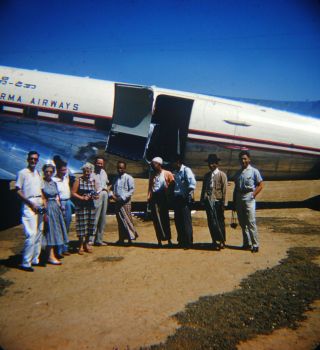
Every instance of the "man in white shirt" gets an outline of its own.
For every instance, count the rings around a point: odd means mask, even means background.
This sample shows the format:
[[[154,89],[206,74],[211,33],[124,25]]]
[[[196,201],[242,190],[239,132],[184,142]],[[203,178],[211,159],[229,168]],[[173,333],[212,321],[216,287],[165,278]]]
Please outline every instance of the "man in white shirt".
[[[53,179],[56,183],[58,190],[61,206],[61,208],[63,215],[67,231],[69,234],[69,230],[72,219],[72,212],[73,204],[71,200],[70,179],[68,172],[67,163],[61,159],[59,162],[56,162],[56,168],[57,172]],[[59,256],[64,255],[71,255],[68,251],[68,244],[63,245],[58,247],[57,252]]]
[[[27,158],[28,164],[27,168],[25,168],[18,172],[16,182],[16,187],[17,193],[23,203],[22,208],[22,223],[24,227],[25,241],[22,255],[23,255],[22,261],[20,268],[25,271],[32,272],[33,270],[32,265],[39,265],[39,258],[41,251],[41,242],[43,227],[43,196],[42,192],[43,184],[42,179],[39,173],[36,169],[36,166],[39,160],[39,154],[35,151],[30,151]]]
[[[104,232],[106,223],[106,218],[108,203],[108,188],[109,180],[106,172],[104,169],[104,159],[101,157],[96,157],[95,162],[95,168],[92,177],[95,181],[97,191],[99,195],[99,199],[95,200],[96,213],[95,216],[95,240],[94,244],[97,246],[104,246],[108,244],[103,241]]]

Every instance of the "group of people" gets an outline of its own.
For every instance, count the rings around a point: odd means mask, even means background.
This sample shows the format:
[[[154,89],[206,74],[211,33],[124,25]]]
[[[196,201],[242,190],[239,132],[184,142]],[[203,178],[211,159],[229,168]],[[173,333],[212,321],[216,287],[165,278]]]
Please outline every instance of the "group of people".
[[[17,192],[22,201],[22,219],[25,235],[25,240],[20,268],[26,271],[33,271],[33,267],[40,264],[39,258],[42,246],[46,246],[45,251],[46,262],[55,265],[61,265],[61,257],[69,255],[68,234],[72,216],[73,206],[76,216],[76,231],[79,241],[77,254],[92,253],[92,246],[104,246],[108,244],[103,240],[106,221],[106,213],[109,200],[114,200],[119,234],[118,244],[130,243],[138,237],[131,214],[131,198],[135,189],[133,177],[126,172],[126,161],[117,162],[117,175],[111,184],[104,168],[104,158],[96,157],[94,165],[87,163],[82,166],[82,175],[76,179],[68,170],[67,163],[58,156],[54,158],[55,165],[47,164],[42,167],[43,178],[36,168],[39,158],[39,152],[30,151],[27,158],[28,166],[17,174],[16,186]],[[178,155],[171,164],[173,172],[163,169],[163,159],[159,157],[152,158],[148,190],[148,201],[159,247],[165,241],[172,246],[169,213],[169,208],[173,207],[178,245],[189,249],[193,243],[193,234],[191,210],[196,184],[195,176],[191,169],[183,164],[183,159]],[[250,154],[246,151],[241,151],[239,157],[241,168],[235,175],[235,184],[233,203],[237,213],[243,236],[243,249],[249,249],[255,253],[259,251],[259,243],[255,217],[255,198],[262,189],[263,181],[259,171],[250,165]],[[200,200],[206,210],[208,225],[214,249],[219,250],[225,247],[226,237],[224,210],[226,205],[227,175],[217,167],[220,160],[216,154],[210,154],[206,160],[210,170],[204,177]]]

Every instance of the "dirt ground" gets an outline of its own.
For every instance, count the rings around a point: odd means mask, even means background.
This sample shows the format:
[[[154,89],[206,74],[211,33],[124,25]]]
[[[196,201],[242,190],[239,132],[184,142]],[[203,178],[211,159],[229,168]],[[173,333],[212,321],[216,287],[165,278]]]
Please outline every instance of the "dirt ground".
[[[4,350],[59,349],[133,349],[165,341],[168,335],[173,334],[178,325],[171,316],[182,310],[187,303],[197,300],[200,296],[220,294],[238,288],[240,281],[255,271],[269,268],[278,264],[286,255],[287,250],[292,247],[320,247],[320,235],[319,231],[320,211],[304,208],[285,207],[275,210],[270,203],[269,208],[256,211],[261,223],[259,227],[261,251],[257,254],[237,249],[242,243],[240,229],[233,230],[229,227],[231,212],[226,210],[227,236],[228,248],[221,251],[211,251],[206,245],[187,250],[172,248],[157,248],[152,222],[134,218],[140,236],[134,246],[113,246],[118,237],[115,216],[108,216],[105,238],[109,245],[105,247],[96,247],[93,254],[80,255],[74,254],[64,258],[62,266],[37,267],[32,274],[18,270],[13,264],[23,244],[22,225],[0,232],[0,258],[2,262],[2,278],[11,282],[0,298],[0,345]],[[313,302],[314,311],[307,312],[307,320],[300,323],[296,330],[288,329],[275,330],[271,335],[260,335],[249,341],[239,344],[240,350],[263,349],[315,349],[320,343],[320,300]],[[320,181],[288,181],[284,182],[267,182],[259,201],[266,203],[274,202],[285,203],[304,200],[320,194]],[[203,210],[193,213],[194,227],[194,242],[210,243],[210,237]],[[139,179],[134,200],[145,200],[146,182]],[[274,218],[286,219],[286,224],[274,224]],[[297,221],[301,225],[293,232],[290,228],[290,219],[294,230]],[[76,240],[73,225],[69,239]],[[176,232],[172,221],[172,234],[176,238]]]

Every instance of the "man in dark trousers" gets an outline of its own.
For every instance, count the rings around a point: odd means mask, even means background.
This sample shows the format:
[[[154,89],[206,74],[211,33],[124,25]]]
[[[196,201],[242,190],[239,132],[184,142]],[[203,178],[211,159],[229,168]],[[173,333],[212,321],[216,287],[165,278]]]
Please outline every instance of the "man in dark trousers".
[[[175,184],[174,191],[173,201],[175,224],[178,236],[177,239],[180,246],[187,248],[191,247],[193,242],[193,233],[191,213],[190,205],[192,197],[194,191],[196,186],[196,182],[195,177],[191,169],[183,164],[181,156],[177,156],[172,164],[174,171]]]
[[[212,239],[214,249],[219,250],[225,246],[226,234],[225,236],[224,208],[227,203],[226,200],[227,175],[218,168],[219,159],[216,154],[209,154],[207,160],[210,171],[204,177],[201,195],[201,201],[205,207],[207,215],[208,225]]]

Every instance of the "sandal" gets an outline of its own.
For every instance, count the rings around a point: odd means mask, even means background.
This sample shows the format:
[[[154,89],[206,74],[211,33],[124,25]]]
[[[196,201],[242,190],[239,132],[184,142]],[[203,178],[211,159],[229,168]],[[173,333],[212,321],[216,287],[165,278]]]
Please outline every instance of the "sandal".
[[[79,248],[78,251],[79,256],[80,255],[84,255],[84,249],[83,248]]]

